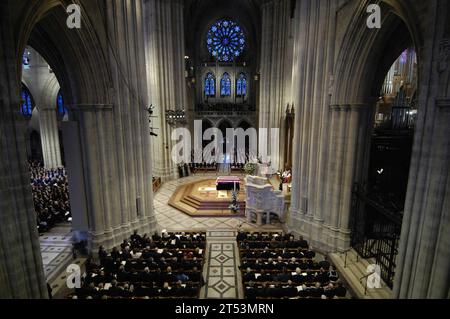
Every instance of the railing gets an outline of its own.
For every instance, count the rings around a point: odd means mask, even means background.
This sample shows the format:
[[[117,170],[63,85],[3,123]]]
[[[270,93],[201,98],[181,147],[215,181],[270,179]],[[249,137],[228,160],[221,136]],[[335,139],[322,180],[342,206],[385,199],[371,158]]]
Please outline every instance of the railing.
[[[352,214],[353,218],[352,225],[352,238],[351,245],[359,255],[364,258],[374,258],[376,262],[380,267],[381,273],[381,277],[391,289],[392,288],[395,271],[395,259],[398,252],[398,245],[402,219],[398,212],[393,212],[388,210],[382,205],[373,200],[363,193],[358,185],[353,192]]]
[[[365,279],[367,280],[365,280],[364,291],[364,295],[367,295],[367,287],[368,289],[367,282],[368,282],[367,278],[375,273],[375,271],[373,271],[369,273],[359,279],[362,285],[362,280]]]

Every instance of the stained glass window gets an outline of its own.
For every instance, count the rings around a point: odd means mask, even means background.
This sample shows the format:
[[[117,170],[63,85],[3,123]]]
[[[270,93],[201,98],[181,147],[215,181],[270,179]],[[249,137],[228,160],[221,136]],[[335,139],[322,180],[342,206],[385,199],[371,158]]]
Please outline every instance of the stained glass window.
[[[237,57],[241,55],[245,47],[246,42],[244,34],[240,26],[233,21],[224,19],[225,20],[218,20],[210,29],[207,34],[207,47],[211,55],[215,57],[222,62],[228,62],[232,61]]]
[[[214,97],[216,93],[215,86],[215,77],[213,73],[209,72],[207,74],[205,78],[205,96],[210,97]]]
[[[245,74],[241,72],[237,80],[236,87],[236,95],[239,96],[245,96],[247,93],[247,79]]]
[[[30,54],[26,52],[25,52],[22,57],[22,65],[24,69],[29,69],[30,67],[30,59],[28,55]]]
[[[221,96],[230,96],[231,94],[231,81],[230,77],[228,73],[224,73],[221,79]]]
[[[32,116],[33,106],[33,100],[31,94],[28,89],[23,84],[21,94],[21,113],[26,117],[30,117]]]
[[[57,105],[58,113],[60,116],[64,116],[66,114],[67,110],[64,103],[64,99],[62,94],[60,90],[57,97]]]

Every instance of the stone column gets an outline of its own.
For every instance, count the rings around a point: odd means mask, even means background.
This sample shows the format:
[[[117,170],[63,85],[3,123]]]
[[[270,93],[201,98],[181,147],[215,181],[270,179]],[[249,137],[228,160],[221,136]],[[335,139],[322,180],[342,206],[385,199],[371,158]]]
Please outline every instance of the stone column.
[[[153,211],[152,170],[152,157],[147,112],[146,108],[148,104],[147,93],[147,81],[145,65],[145,27],[143,1],[129,1],[115,0],[107,2],[106,11],[108,26],[107,30],[110,43],[107,53],[109,57],[112,80],[109,98],[113,106],[112,110],[105,110],[103,131],[104,137],[98,140],[111,139],[111,145],[102,141],[101,149],[104,154],[100,159],[102,183],[111,184],[107,194],[109,202],[105,200],[105,209],[110,216],[109,220],[104,219],[105,227],[112,227],[114,243],[118,243],[130,234],[133,230],[137,230],[141,233],[149,233],[155,231],[156,221]]]
[[[52,105],[50,106],[39,106],[39,118],[41,138],[43,153],[44,164],[45,168],[50,169],[57,168],[62,166],[60,146],[58,129],[57,116],[57,112],[56,105]]]
[[[292,199],[288,229],[308,239],[315,249],[325,249],[327,239],[325,239],[323,225],[329,211],[326,206],[325,197],[327,193],[328,177],[326,171],[329,158],[337,155],[329,148],[330,135],[339,133],[340,121],[340,107],[329,107],[332,93],[335,44],[336,16],[337,5],[336,1],[319,1],[304,0],[296,3],[296,8],[294,16],[294,51],[292,67],[292,95],[295,111],[294,146],[293,166]],[[337,144],[331,144],[337,150]]]
[[[60,89],[60,86],[54,73],[50,71],[50,68],[47,62],[39,53],[32,49],[28,50],[31,58],[30,63],[30,69],[22,69],[22,81],[26,84],[32,95],[39,111],[39,123],[43,157],[45,168],[50,169],[61,167],[62,165],[58,128],[57,115],[57,95]]]
[[[289,47],[290,25],[290,1],[286,0],[266,0],[262,5],[262,26],[260,72],[259,109],[259,128],[266,128],[270,130],[267,136],[267,141],[260,141],[260,143],[267,143],[268,156],[270,155],[272,164],[275,168],[282,169],[285,163],[283,149],[285,140],[284,135],[283,125],[286,108],[291,101],[287,96],[290,91],[288,86],[291,80],[292,73],[292,55],[288,51]],[[280,137],[279,139],[280,147],[276,154],[272,154],[271,143],[271,128],[280,128]]]
[[[147,26],[146,35],[146,49],[149,103],[155,106],[154,118],[151,126],[158,128],[155,132],[159,137],[152,137],[153,142],[153,168],[154,176],[160,176],[164,181],[177,177],[177,168],[171,157],[172,145],[174,144],[171,140],[172,127],[166,122],[165,114],[167,110],[178,110],[187,107],[184,61],[185,51],[184,41],[183,2],[179,0],[150,0],[145,3],[146,22]]]
[[[16,50],[17,44],[14,38],[11,17],[9,13],[8,2],[0,2],[0,80],[1,94],[0,103],[0,143],[1,147],[0,156],[0,298],[48,298],[40,248],[38,232],[36,226],[36,215],[33,204],[30,185],[30,177],[25,153],[26,147],[25,142],[26,122],[20,112],[20,84],[17,69],[18,64]]]
[[[407,192],[404,211],[399,250],[397,257],[393,293],[395,298],[449,298],[450,294],[450,163],[450,45],[450,5],[445,1],[431,1],[428,14],[429,19],[425,43],[418,53],[421,58],[419,90],[418,112]]]

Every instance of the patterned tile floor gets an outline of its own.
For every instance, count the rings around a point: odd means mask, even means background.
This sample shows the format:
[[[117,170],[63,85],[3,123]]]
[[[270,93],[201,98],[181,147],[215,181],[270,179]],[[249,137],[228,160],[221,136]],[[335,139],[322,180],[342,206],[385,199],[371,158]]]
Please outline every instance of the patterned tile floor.
[[[41,252],[45,276],[52,289],[53,297],[63,296],[60,291],[66,289],[66,280],[67,276],[66,272],[66,268],[71,262],[82,266],[85,260],[84,258],[73,259],[72,250],[72,237],[70,224],[64,224],[54,227],[51,231],[40,236],[40,240]]]
[[[51,231],[40,236],[40,240],[41,252],[45,274],[48,281],[52,281],[56,277],[68,260],[72,259],[72,238],[70,225],[61,225],[54,228]]]
[[[164,183],[154,196],[154,202],[155,214],[160,230],[165,229],[169,231],[186,230],[202,230],[227,229],[237,230],[239,228],[250,231],[253,230],[272,230],[281,228],[281,224],[277,223],[269,225],[264,225],[259,227],[254,224],[248,223],[244,217],[192,217],[166,204],[178,186],[180,185],[210,178],[216,178],[217,174],[199,174],[201,175],[192,176]]]
[[[206,284],[201,293],[201,298],[210,299],[224,299],[222,298],[233,299],[242,298],[242,288],[239,268],[239,259],[236,239],[236,232],[227,230],[216,230],[207,232],[207,251],[206,262],[204,268],[204,276],[206,280]]]

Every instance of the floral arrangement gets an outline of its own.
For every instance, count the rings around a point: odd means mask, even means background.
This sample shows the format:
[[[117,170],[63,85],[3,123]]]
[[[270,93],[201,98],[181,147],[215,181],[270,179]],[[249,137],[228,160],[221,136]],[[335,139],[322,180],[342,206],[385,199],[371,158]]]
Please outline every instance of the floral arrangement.
[[[245,173],[249,175],[254,175],[256,171],[257,165],[256,163],[250,163],[250,162],[245,164],[244,169]]]

